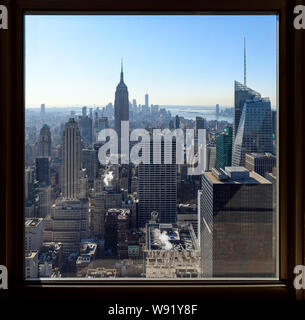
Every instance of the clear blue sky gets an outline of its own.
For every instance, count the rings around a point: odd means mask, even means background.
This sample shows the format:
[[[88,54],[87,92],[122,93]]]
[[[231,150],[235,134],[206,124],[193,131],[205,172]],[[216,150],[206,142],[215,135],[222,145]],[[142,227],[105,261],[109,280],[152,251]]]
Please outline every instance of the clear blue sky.
[[[207,16],[201,15],[173,16],[52,16],[26,16],[25,22],[26,60],[26,107],[38,107],[42,102],[49,106],[70,106],[74,105],[101,106],[114,101],[115,88],[119,81],[121,57],[123,58],[125,82],[128,87],[130,101],[136,97],[137,103],[144,104],[144,96],[147,90],[150,97],[150,103],[164,105],[200,105],[209,106],[218,103],[222,106],[232,106],[234,101],[234,79],[243,82],[243,40],[246,36],[247,48],[247,85],[270,99],[273,107],[276,103],[276,16]]]

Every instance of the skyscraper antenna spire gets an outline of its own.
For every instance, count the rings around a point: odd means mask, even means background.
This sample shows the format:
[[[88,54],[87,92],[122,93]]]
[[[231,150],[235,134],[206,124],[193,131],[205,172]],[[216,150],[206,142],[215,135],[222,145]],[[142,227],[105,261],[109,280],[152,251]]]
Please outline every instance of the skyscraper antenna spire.
[[[123,59],[121,59],[121,76],[120,79],[122,83],[123,81]]]
[[[244,86],[248,85],[247,84],[246,73],[246,39],[244,36]]]

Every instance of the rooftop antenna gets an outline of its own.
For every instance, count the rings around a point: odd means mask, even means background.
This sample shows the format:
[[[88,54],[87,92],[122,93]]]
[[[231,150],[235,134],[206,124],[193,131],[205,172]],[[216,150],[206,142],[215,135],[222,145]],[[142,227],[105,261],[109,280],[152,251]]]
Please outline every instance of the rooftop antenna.
[[[246,39],[244,36],[244,86],[248,85],[247,84],[246,77]]]
[[[121,82],[123,82],[123,59],[121,59]]]

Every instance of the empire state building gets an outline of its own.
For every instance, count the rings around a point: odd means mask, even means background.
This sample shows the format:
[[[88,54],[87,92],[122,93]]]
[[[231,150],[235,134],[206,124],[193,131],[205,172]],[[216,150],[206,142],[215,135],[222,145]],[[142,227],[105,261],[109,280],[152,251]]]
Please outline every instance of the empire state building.
[[[128,90],[126,84],[124,83],[123,64],[121,64],[121,68],[120,81],[118,85],[117,86],[115,94],[114,110],[115,122],[115,129],[117,133],[118,137],[118,151],[120,154],[121,150],[121,121],[128,121],[129,119],[129,105]]]

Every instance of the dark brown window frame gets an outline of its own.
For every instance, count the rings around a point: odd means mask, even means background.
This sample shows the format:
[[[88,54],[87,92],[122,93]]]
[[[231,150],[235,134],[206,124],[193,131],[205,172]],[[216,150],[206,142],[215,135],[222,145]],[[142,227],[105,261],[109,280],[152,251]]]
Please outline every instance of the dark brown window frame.
[[[137,1],[60,0],[2,0],[1,4],[7,5],[9,15],[9,30],[0,30],[0,80],[1,132],[3,153],[1,159],[1,167],[0,262],[8,267],[10,292],[17,296],[23,295],[34,297],[85,297],[108,297],[125,298],[129,296],[140,299],[147,294],[157,294],[159,298],[170,296],[177,301],[178,297],[215,298],[279,298],[304,299],[304,292],[293,288],[294,275],[293,270],[295,265],[304,264],[304,93],[305,83],[304,44],[305,30],[295,30],[293,26],[293,7],[305,1],[289,0],[258,0],[254,1],[238,0],[201,0],[189,0],[185,2],[156,1],[152,2]],[[280,269],[278,281],[186,281],[165,281],[159,282],[146,280],[133,282],[128,280],[104,281],[84,281],[76,279],[72,281],[25,281],[23,277],[24,271],[24,218],[23,214],[24,144],[24,16],[27,12],[45,14],[54,13],[73,14],[96,13],[109,14],[153,13],[188,14],[198,13],[209,14],[279,14],[279,130],[280,134],[279,161],[280,188],[279,193],[280,214],[279,229],[280,236],[279,243],[280,250],[279,265]]]

